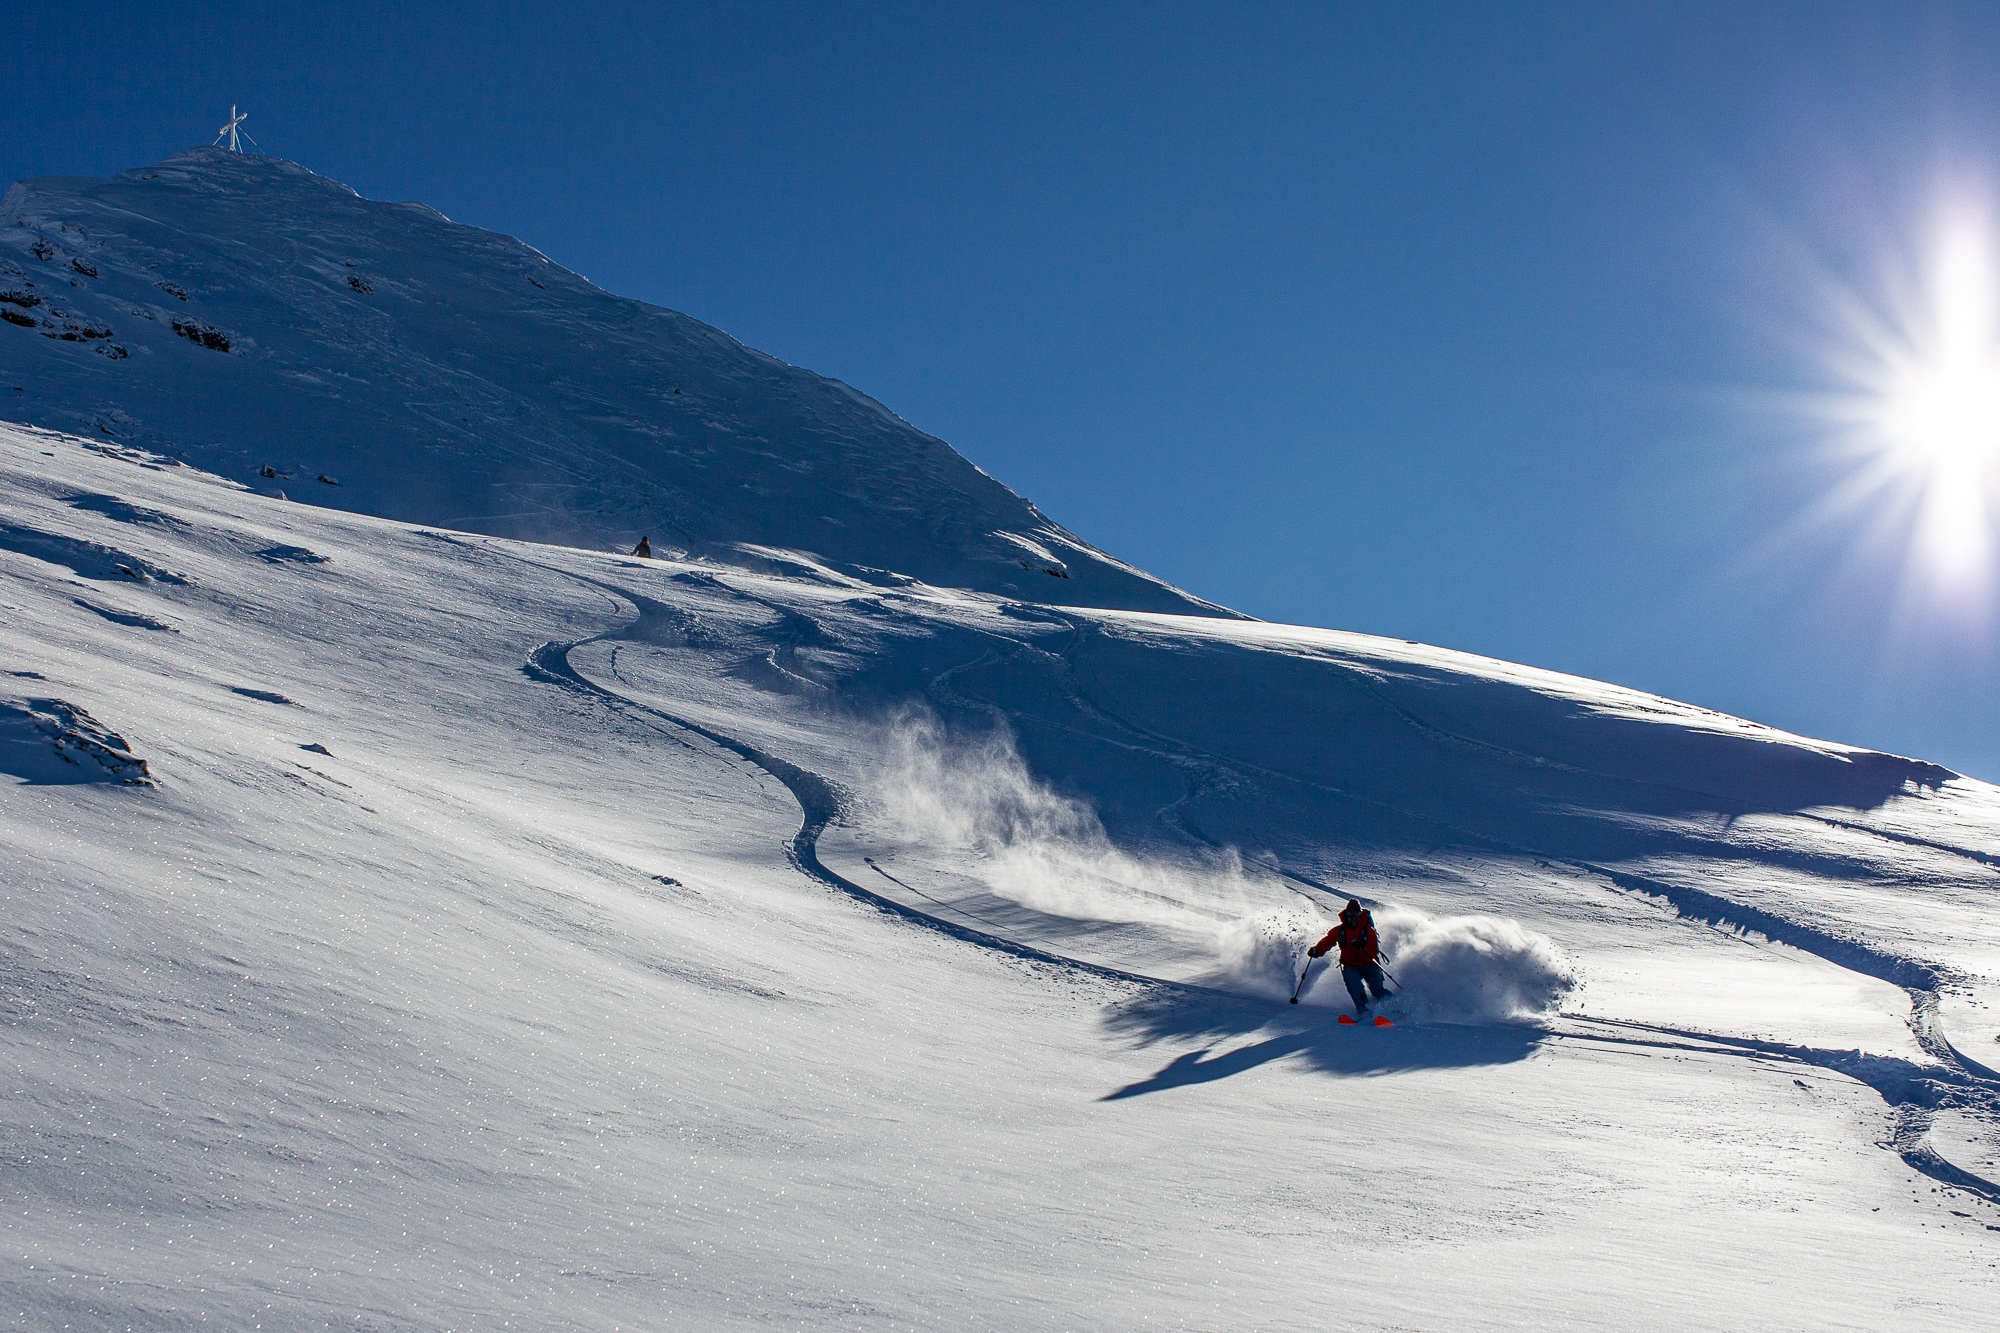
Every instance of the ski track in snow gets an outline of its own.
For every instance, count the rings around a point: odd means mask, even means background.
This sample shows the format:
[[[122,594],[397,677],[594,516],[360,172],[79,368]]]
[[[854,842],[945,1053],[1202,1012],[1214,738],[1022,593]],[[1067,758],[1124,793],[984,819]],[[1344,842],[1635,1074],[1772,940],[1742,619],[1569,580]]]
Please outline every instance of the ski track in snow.
[[[1748,927],[1867,975],[1901,978],[1919,1013],[1914,1028],[1924,1059],[1575,1012],[1515,1030],[1407,1027],[1388,1034],[1328,1034],[1322,1010],[1311,1018],[1261,1001],[1102,963],[1011,937],[1005,922],[966,917],[962,905],[928,892],[921,873],[902,874],[870,856],[858,860],[899,896],[876,893],[823,861],[819,844],[829,829],[866,816],[836,777],[769,740],[749,736],[704,718],[649,696],[647,654],[660,642],[685,639],[733,689],[780,692],[835,735],[846,724],[829,712],[814,644],[836,644],[847,631],[822,628],[812,599],[826,590],[727,572],[685,571],[692,595],[733,600],[770,618],[761,630],[705,629],[700,615],[618,580],[490,540],[431,533],[430,539],[503,582],[524,565],[601,597],[612,627],[587,635],[546,637],[509,668],[534,683],[638,723],[675,751],[726,754],[764,773],[787,793],[798,820],[782,852],[793,873],[869,910],[1019,966],[1031,985],[1065,974],[1111,985],[1096,992],[1107,1035],[1183,1047],[1155,1071],[1088,1090],[1097,1106],[1136,1109],[1252,1077],[1275,1062],[1338,1060],[1355,1073],[1394,1071],[1431,1050],[1464,1049],[1471,1068],[1565,1050],[1598,1059],[1678,1058],[1772,1075],[1791,1073],[1868,1089],[1890,1109],[1881,1144],[1925,1179],[1962,1196],[2000,1204],[1992,1179],[1935,1148],[1932,1119],[1947,1110],[1990,1122],[2000,1116],[1986,1071],[1958,1059],[1936,1018],[1935,989],[1954,974],[1876,943],[1842,941],[1777,914],[1573,859],[1545,857],[1576,880],[1671,924],[1655,903],[1672,900],[1685,926]],[[1095,629],[1087,617],[1030,608],[1011,618],[1060,635],[1059,652],[1004,632],[1010,618],[981,610],[948,621],[950,658],[925,667],[917,681],[938,706],[998,718],[1019,729],[1051,728],[1166,765],[1183,783],[1154,818],[1188,846],[1215,846],[1194,809],[1203,795],[1232,792],[1245,801],[1300,779],[1128,721],[1075,673],[1076,659]],[[680,983],[765,1004],[788,1003],[781,990],[669,956],[644,965]],[[1038,665],[1070,713],[1068,723],[986,697],[990,679],[1022,679],[1020,664]],[[271,711],[304,712],[295,704],[263,701],[313,697],[280,678],[244,676],[260,687],[218,681],[214,689]],[[1312,788],[1435,826],[1440,837],[1491,846],[1486,835],[1331,783]],[[1278,859],[1275,869],[1329,905],[1343,895],[1320,874]],[[97,634],[157,633],[78,608]],[[595,644],[611,649],[606,671],[585,673],[571,655]],[[913,605],[884,622],[928,634],[938,632]],[[52,1011],[69,1002],[66,988],[50,980],[37,1007]],[[724,665],[745,652],[769,670],[745,672]],[[1536,857],[1534,846],[1500,848],[1515,857]],[[604,875],[624,873],[607,858]],[[222,544],[254,560],[254,550]]]
[[[1926,1177],[2000,1203],[2000,1185],[1951,1164],[1931,1147],[1927,1134],[1938,1109],[1961,1109],[2000,1122],[2000,1075],[1964,1055],[1946,1037],[1937,1019],[1941,987],[1956,977],[1951,969],[1896,955],[1721,896],[1569,859],[1529,845],[1504,843],[1467,828],[1448,826],[1452,834],[1508,852],[1567,865],[1580,874],[1601,878],[1623,891],[1665,900],[1679,917],[1695,925],[1731,932],[1749,931],[1906,990],[1911,1004],[1910,1030],[1937,1068],[1921,1067],[1900,1059],[1625,1022],[1562,1020],[1570,1029],[1588,1036],[1597,1027],[1614,1026],[1623,1033],[1644,1032],[1661,1044],[1799,1063],[1852,1078],[1877,1092],[1895,1115],[1895,1130],[1885,1144]],[[1192,843],[1214,850],[1222,846],[1185,819],[1185,808],[1207,789],[1243,777],[1298,783],[1294,776],[1226,759],[1127,721],[1090,696],[1075,678],[1074,656],[1091,627],[1077,616],[1046,607],[1043,614],[1070,627],[1070,640],[1055,654],[1062,662],[1065,693],[1080,711],[1126,734],[1125,744],[1171,762],[1190,775],[1186,794],[1157,814],[1161,823]],[[1383,703],[1417,731],[1526,764],[1567,767],[1599,781],[1625,781],[1523,752],[1454,735],[1384,698]],[[931,695],[940,702],[980,710],[1013,724],[1018,719],[951,686],[951,676],[993,662],[989,653],[931,677]],[[1992,864],[1983,853],[1818,816],[1826,824]],[[1348,895],[1272,861],[1277,872],[1312,889],[1335,911]],[[1321,791],[1368,804],[1378,802],[1340,788],[1320,786]],[[1040,651],[1018,640],[1002,639],[1013,654]],[[1643,1041],[1648,1039],[1626,1036],[1596,1040]],[[1396,810],[1407,818],[1429,818],[1412,811]]]
[[[588,643],[636,638],[652,623],[673,623],[671,610],[653,599],[609,584],[590,581],[595,587],[635,606],[635,618],[621,627],[579,641],[542,643],[531,652],[524,670],[536,678],[601,699],[697,735],[750,761],[779,781],[801,808],[801,824],[787,851],[791,862],[805,875],[888,914],[1018,959],[1076,970],[1107,979],[1143,986],[1182,989],[1178,984],[1070,958],[920,912],[875,893],[826,868],[817,855],[820,834],[843,813],[844,804],[836,786],[819,775],[770,754],[752,744],[630,698],[582,675],[569,663],[568,653]]]
[[[1651,1045],[1804,1065],[1850,1078],[1880,1094],[1894,1116],[1893,1132],[1883,1144],[1928,1178],[2000,1204],[2000,1185],[1953,1165],[1931,1147],[1927,1135],[1937,1110],[1962,1110],[2000,1122],[2000,1077],[1955,1049],[1937,1022],[1938,993],[1951,971],[1896,955],[1718,896],[1556,856],[1530,846],[1499,843],[1470,830],[1452,826],[1451,833],[1509,852],[1564,864],[1636,895],[1665,899],[1683,921],[1728,932],[1748,931],[1900,987],[1910,995],[1910,1029],[1935,1068],[1902,1059],[1614,1020],[1584,1020],[1565,1014],[1553,1023],[1554,1032],[1610,1045]],[[754,763],[782,783],[800,807],[802,823],[787,853],[799,871],[879,910],[1006,955],[1163,991],[1207,992],[1210,988],[1153,978],[1020,943],[992,930],[963,925],[879,895],[823,866],[817,854],[818,838],[848,808],[834,783],[750,744],[623,695],[575,671],[568,652],[591,642],[644,639],[649,628],[678,620],[671,608],[624,587],[584,580],[635,609],[628,623],[586,639],[537,646],[524,669],[540,679],[599,698],[698,735]],[[1043,614],[1070,627],[1070,641],[1060,652],[1066,696],[1083,712],[1128,735],[1129,746],[1173,763],[1191,775],[1186,795],[1159,812],[1159,821],[1192,843],[1212,849],[1221,847],[1184,818],[1184,807],[1211,785],[1248,777],[1296,783],[1290,775],[1231,761],[1129,723],[1092,698],[1075,679],[1073,654],[1091,628],[1074,616],[1043,607]],[[984,712],[1012,724],[1019,718],[951,686],[953,675],[996,662],[996,655],[1043,652],[1019,640],[998,636],[1002,646],[929,677],[928,690],[938,702]],[[1280,875],[1312,888],[1334,910],[1348,896],[1273,862]],[[898,879],[868,858],[876,873],[955,915],[977,918]],[[1554,762],[1476,741],[1464,741],[1517,762],[1548,765]],[[1458,743],[1460,739],[1395,708],[1414,728]],[[780,613],[791,626],[809,618],[741,592],[737,594]],[[1961,849],[1891,838],[1962,855]],[[1348,799],[1368,800],[1337,788],[1321,788]]]

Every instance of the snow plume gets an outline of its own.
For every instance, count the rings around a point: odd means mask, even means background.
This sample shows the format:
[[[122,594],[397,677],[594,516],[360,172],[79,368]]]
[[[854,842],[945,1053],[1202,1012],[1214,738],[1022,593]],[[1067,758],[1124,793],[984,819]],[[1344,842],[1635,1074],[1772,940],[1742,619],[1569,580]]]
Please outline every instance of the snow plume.
[[[1289,998],[1298,979],[1307,948],[1318,941],[1335,924],[1315,907],[1295,897],[1293,905],[1242,917],[1225,925],[1218,940],[1219,968],[1231,988],[1279,999]],[[1327,963],[1313,964],[1313,982],[1300,997],[1301,1004],[1349,1004],[1337,977],[1327,977]]]
[[[887,733],[885,760],[875,794],[896,834],[907,841],[966,850],[975,872],[994,893],[1039,911],[1072,919],[1141,924],[1212,942],[1234,918],[1281,903],[1290,893],[1272,877],[1252,871],[1232,849],[1172,858],[1135,855],[1115,846],[1089,805],[1058,793],[1036,779],[1018,754],[1011,733],[1002,728],[975,740],[947,736],[933,715],[915,710],[898,717]]]
[[[1291,994],[1305,950],[1335,924],[1320,906],[1231,849],[1176,856],[1140,855],[1116,847],[1089,805],[1054,791],[1031,774],[1004,728],[974,739],[947,736],[933,715],[911,711],[889,727],[875,795],[895,834],[908,842],[964,850],[971,870],[996,894],[1039,911],[1072,919],[1144,925],[1172,938],[1207,965],[1203,982],[1281,1000]],[[1382,907],[1374,912],[1384,952],[1407,993],[1398,1003],[1407,1019],[1491,1023],[1533,1016],[1553,1010],[1576,983],[1568,966],[1547,938],[1504,919],[1489,917],[1432,918],[1406,908]],[[1350,1003],[1335,968],[1320,962],[1300,1003],[1343,1008]]]
[[[1431,917],[1409,909],[1386,907],[1374,912],[1383,951],[1390,960],[1389,967],[1406,993],[1403,1003],[1410,1018],[1452,1022],[1493,1022],[1535,1017],[1554,1011],[1577,983],[1573,968],[1549,938],[1507,919],[1487,916]]]
[[[1504,1022],[1536,1017],[1553,1011],[1576,984],[1573,970],[1550,939],[1506,919],[1486,916],[1434,917],[1406,908],[1380,905],[1372,910],[1383,955],[1400,989],[1389,1011],[1406,1020],[1469,1023]],[[1289,996],[1306,950],[1336,924],[1333,918],[1303,904],[1231,922],[1221,934],[1221,969],[1233,987],[1271,996]],[[1343,1009],[1351,1006],[1335,957],[1314,964],[1301,1003]]]

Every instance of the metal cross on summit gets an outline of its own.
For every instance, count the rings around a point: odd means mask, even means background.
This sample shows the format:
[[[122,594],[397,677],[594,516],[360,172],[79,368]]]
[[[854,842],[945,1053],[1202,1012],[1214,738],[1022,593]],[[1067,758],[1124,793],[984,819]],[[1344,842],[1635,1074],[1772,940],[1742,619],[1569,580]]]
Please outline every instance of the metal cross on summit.
[[[228,139],[228,148],[230,152],[242,153],[237,127],[247,118],[247,113],[239,113],[235,104],[232,104],[230,117],[227,123],[218,129],[216,142],[220,143],[225,134]]]

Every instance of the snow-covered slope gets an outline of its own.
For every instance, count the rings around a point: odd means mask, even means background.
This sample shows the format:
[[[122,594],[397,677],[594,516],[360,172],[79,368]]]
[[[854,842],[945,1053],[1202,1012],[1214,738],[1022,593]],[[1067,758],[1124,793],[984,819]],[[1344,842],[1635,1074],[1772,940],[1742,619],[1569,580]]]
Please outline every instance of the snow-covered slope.
[[[288,164],[199,151],[116,179],[17,186],[0,229],[0,417],[0,476],[0,994],[6,1001],[2,1309],[14,1328],[911,1328],[1987,1328],[1999,1320],[2000,791],[1929,764],[1790,735],[1632,691],[1402,641],[1238,620],[1079,544],[950,451],[845,388],[766,359],[683,317],[610,297],[519,246],[407,205],[376,205]],[[1393,1028],[1335,1026],[1346,993],[1300,954],[1349,895],[1376,912],[1398,987]],[[673,559],[608,554],[646,529]]]
[[[654,562],[447,532],[284,502],[124,447],[9,427],[0,431],[0,962],[7,1011],[5,1309],[14,1327],[641,1328],[763,1323],[836,1328],[1268,1328],[1321,1319],[1351,1328],[1984,1328],[1998,1318],[1992,1041],[1998,791],[1925,765],[1809,741],[1614,688],[1394,641],[1225,620],[1050,608],[986,595]],[[1283,1002],[1300,949],[1348,892],[1376,905],[1408,995],[1398,1028],[1335,1028],[1339,988],[1319,977],[1296,1010]]]
[[[55,178],[16,183],[0,208],[0,417],[140,444],[295,500],[452,528],[590,546],[638,541],[754,559],[741,545],[799,550],[890,587],[906,577],[1072,605],[1215,613],[1219,611],[1087,546],[950,449],[847,386],[780,363],[689,317],[608,294],[512,238],[453,223],[424,205],[376,203],[290,162],[201,147],[109,179]]]

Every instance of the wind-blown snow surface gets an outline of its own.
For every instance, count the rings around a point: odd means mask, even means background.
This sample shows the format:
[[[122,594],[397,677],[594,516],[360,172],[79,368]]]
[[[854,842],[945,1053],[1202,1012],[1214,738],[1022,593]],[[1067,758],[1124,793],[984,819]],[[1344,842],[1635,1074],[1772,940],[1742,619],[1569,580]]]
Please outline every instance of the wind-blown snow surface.
[[[285,502],[117,444],[0,427],[0,964],[7,1014],[3,1308],[17,1328],[1144,1328],[1986,1328],[2000,1318],[1994,1173],[1995,790],[1931,766],[1800,739],[1631,692],[1397,641],[1212,618],[1072,609],[806,570],[790,576],[520,544]],[[1272,971],[1352,893],[1376,905],[1413,993],[1458,1007],[1383,1030],[1334,1027],[1338,985],[1321,977],[1298,1009],[1271,997]]]
[[[375,202],[291,162],[200,147],[109,179],[45,178],[14,184],[0,208],[0,417],[143,445],[293,500],[459,529],[586,545],[639,540],[796,568],[797,551],[890,586],[913,579],[1084,606],[1226,614],[1088,546],[952,450],[849,387],[785,364],[687,316],[609,294],[513,238],[453,223],[424,205]]]

